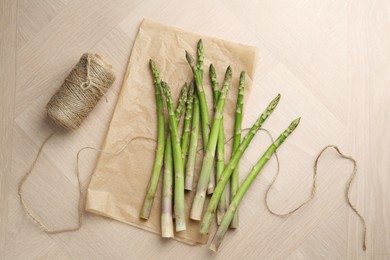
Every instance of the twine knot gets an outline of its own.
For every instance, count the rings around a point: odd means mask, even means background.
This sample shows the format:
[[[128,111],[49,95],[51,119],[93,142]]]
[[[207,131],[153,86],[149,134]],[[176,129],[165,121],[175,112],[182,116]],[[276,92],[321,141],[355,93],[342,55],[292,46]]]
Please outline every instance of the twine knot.
[[[67,129],[73,130],[79,127],[84,120],[96,105],[102,96],[104,96],[107,102],[106,92],[116,79],[111,65],[107,63],[97,54],[85,53],[82,56],[65,80],[63,84],[51,99],[46,107],[48,116],[57,124]]]

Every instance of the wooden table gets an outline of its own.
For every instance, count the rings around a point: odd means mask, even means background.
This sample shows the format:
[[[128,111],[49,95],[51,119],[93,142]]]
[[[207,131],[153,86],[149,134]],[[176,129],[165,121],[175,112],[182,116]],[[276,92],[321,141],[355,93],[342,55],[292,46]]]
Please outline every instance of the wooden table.
[[[265,258],[316,259],[322,258],[335,259],[390,259],[390,125],[389,121],[390,113],[390,6],[388,1],[351,0],[345,1],[317,0],[231,1],[153,1],[103,0],[99,1],[53,0],[2,0],[0,4],[1,132],[0,144],[1,190],[0,259],[196,259],[212,258],[227,259],[261,259]],[[276,135],[294,118],[302,115],[301,126],[280,150],[281,170],[280,177],[270,194],[270,203],[276,211],[287,211],[297,205],[309,195],[315,156],[326,144],[335,144],[358,161],[359,171],[351,190],[352,201],[367,220],[368,230],[368,250],[362,251],[362,225],[358,218],[348,206],[345,197],[345,186],[352,169],[351,163],[338,157],[332,152],[327,152],[319,166],[318,193],[314,201],[288,218],[277,218],[267,212],[264,203],[265,191],[275,175],[276,164],[274,158],[266,167],[249,191],[241,207],[240,227],[237,231],[229,232],[217,255],[205,247],[192,247],[173,241],[166,241],[155,235],[113,220],[86,213],[83,226],[79,232],[54,235],[46,234],[30,221],[22,209],[17,196],[17,185],[33,161],[42,142],[52,131],[45,118],[45,105],[81,54],[87,51],[98,52],[113,64],[119,78],[107,95],[109,102],[100,102],[83,127],[77,131],[60,133],[47,146],[24,190],[30,204],[50,227],[68,227],[76,224],[77,184],[75,174],[75,153],[83,146],[100,147],[109,122],[139,24],[144,17],[150,18],[192,31],[259,47],[260,53],[252,94],[245,115],[244,126],[249,126],[255,119],[259,110],[279,91],[283,96],[281,104],[265,126]],[[241,173],[246,174],[269,142],[263,132],[257,136],[241,163]],[[81,171],[84,195],[97,155],[92,152],[83,155]]]

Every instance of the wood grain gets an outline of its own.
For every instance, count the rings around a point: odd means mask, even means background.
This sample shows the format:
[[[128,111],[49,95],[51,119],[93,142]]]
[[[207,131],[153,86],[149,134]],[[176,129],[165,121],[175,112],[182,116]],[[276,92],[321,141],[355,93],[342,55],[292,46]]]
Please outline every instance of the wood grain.
[[[358,0],[336,1],[332,0],[216,1],[136,1],[116,0],[112,1],[40,0],[2,0],[0,4],[0,146],[0,207],[0,259],[210,259],[390,259],[390,151],[388,147],[390,143],[390,34],[390,3],[385,0]],[[202,34],[256,46],[260,49],[253,90],[244,116],[244,127],[250,126],[266,103],[277,93],[282,93],[282,100],[276,111],[264,126],[276,135],[295,117],[302,116],[301,126],[280,149],[281,170],[279,179],[270,193],[270,203],[276,211],[288,211],[309,195],[314,158],[324,145],[337,144],[343,152],[357,158],[359,172],[351,190],[353,202],[366,219],[368,227],[368,250],[362,251],[362,225],[345,200],[344,191],[352,166],[329,151],[320,163],[318,193],[314,201],[289,218],[281,219],[268,214],[264,202],[265,191],[275,174],[276,164],[273,158],[250,189],[240,210],[240,228],[228,234],[217,255],[203,247],[192,247],[173,241],[163,240],[155,235],[112,220],[87,213],[81,230],[75,233],[52,235],[45,234],[32,223],[23,212],[17,196],[17,185],[33,160],[40,145],[46,136],[58,129],[47,122],[44,109],[48,100],[60,85],[72,66],[84,51],[96,51],[113,64],[118,79],[107,94],[108,102],[101,102],[79,130],[72,132],[61,131],[47,146],[24,190],[29,202],[50,227],[66,227],[76,224],[77,183],[75,173],[75,153],[83,146],[100,147],[108,126],[140,21],[146,17]],[[261,132],[245,154],[240,165],[243,179],[270,141]],[[88,152],[82,155],[81,176],[85,193],[97,156],[96,152]]]
[[[8,202],[7,175],[9,176],[11,172],[12,162],[13,134],[14,118],[16,74],[16,56],[17,32],[16,28],[17,20],[17,2],[12,0],[0,1],[0,76],[0,89],[1,93],[0,98],[0,205],[1,209],[0,216],[0,252],[5,252],[5,244],[7,239],[6,228],[8,220],[7,216]]]

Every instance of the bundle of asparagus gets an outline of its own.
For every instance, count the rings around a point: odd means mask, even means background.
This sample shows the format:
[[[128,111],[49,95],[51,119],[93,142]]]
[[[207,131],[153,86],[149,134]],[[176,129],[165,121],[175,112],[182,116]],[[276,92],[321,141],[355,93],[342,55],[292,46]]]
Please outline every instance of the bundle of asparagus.
[[[193,74],[193,80],[188,87],[185,83],[182,89],[176,110],[169,85],[160,79],[160,74],[154,62],[150,59],[150,65],[152,72],[156,94],[158,121],[158,141],[154,166],[143,206],[139,217],[148,219],[157,187],[160,174],[163,168],[163,188],[161,220],[162,237],[174,237],[173,222],[174,217],[176,232],[186,231],[186,214],[184,204],[185,190],[191,191],[194,185],[195,165],[200,127],[201,125],[204,154],[202,165],[190,213],[190,218],[198,221],[202,220],[199,231],[202,235],[208,233],[216,211],[219,228],[209,249],[217,250],[229,226],[233,228],[238,228],[238,207],[249,187],[271,156],[299,124],[299,118],[293,121],[290,125],[267,150],[253,168],[240,187],[238,165],[241,157],[262,125],[275,109],[280,99],[280,94],[275,97],[253,125],[241,142],[242,115],[245,81],[245,71],[241,72],[239,81],[234,130],[232,156],[225,167],[225,139],[223,113],[226,99],[231,83],[233,73],[230,65],[226,70],[221,90],[214,67],[211,63],[209,70],[214,102],[214,116],[211,121],[210,117],[203,82],[203,73],[204,51],[202,40],[197,43],[197,64],[187,50],[186,57]],[[169,130],[166,136],[163,97],[164,93],[168,115]],[[206,211],[202,218],[203,208],[207,194],[212,194]],[[230,204],[227,205],[226,185],[231,179],[230,192]],[[185,114],[182,132],[179,128],[180,117]],[[216,176],[214,174],[214,166],[216,158]],[[218,182],[215,187],[215,181],[217,177]]]

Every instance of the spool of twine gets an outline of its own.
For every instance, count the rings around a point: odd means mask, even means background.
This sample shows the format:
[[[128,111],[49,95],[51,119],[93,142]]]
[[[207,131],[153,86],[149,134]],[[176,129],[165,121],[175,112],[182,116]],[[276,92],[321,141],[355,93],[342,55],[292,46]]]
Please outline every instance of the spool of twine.
[[[65,80],[61,87],[52,97],[46,107],[48,116],[58,125],[70,130],[77,129],[88,115],[93,109],[101,98],[111,86],[115,80],[115,76],[111,65],[107,63],[97,54],[85,53],[82,56]]]
[[[93,109],[101,98],[111,86],[115,80],[115,75],[110,64],[106,63],[98,54],[84,53],[78,62],[67,77],[61,87],[52,97],[46,107],[47,113],[50,119],[58,125],[70,130],[77,129]],[[51,134],[42,144],[35,159],[30,168],[19,183],[18,192],[21,204],[29,217],[43,229],[46,233],[56,234],[66,232],[71,232],[79,230],[82,224],[83,212],[81,192],[81,185],[79,171],[77,171],[77,179],[79,187],[78,220],[78,225],[72,228],[58,229],[49,228],[34,211],[25,200],[22,193],[24,184],[31,174],[45,145],[55,134]],[[77,167],[78,165],[80,151],[86,148],[82,148],[77,155]]]
[[[78,128],[84,120],[93,109],[102,96],[104,96],[115,80],[115,76],[111,65],[107,63],[97,54],[84,53],[63,83],[63,84],[50,100],[46,107],[48,116],[57,124],[67,129],[73,130]],[[346,191],[346,198],[349,205],[361,220],[363,224],[364,228],[363,250],[366,250],[366,236],[367,230],[366,223],[364,218],[352,203],[350,199],[350,186],[357,172],[357,162],[351,157],[343,154],[337,146],[329,145],[322,149],[316,158],[314,168],[312,190],[310,196],[302,203],[297,207],[285,213],[278,213],[272,210],[268,201],[268,195],[278,176],[280,168],[276,151],[275,153],[277,164],[277,173],[266,192],[265,201],[267,210],[273,215],[281,217],[287,217],[300,209],[307,204],[314,198],[316,191],[316,180],[318,164],[319,159],[327,149],[332,148],[343,158],[349,160],[354,164],[353,173],[347,184]],[[43,143],[32,165],[19,184],[18,191],[21,202],[28,215],[35,222],[47,233],[57,233],[70,232],[79,230],[82,224],[83,211],[81,203],[81,187],[79,173],[79,158],[80,152],[86,149],[90,149],[107,154],[116,155],[121,153],[132,141],[142,138],[152,140],[152,138],[144,137],[135,137],[129,141],[117,153],[108,153],[92,147],[85,147],[79,150],[77,157],[77,177],[79,185],[79,222],[76,228],[58,229],[52,229],[47,227],[33,212],[28,206],[23,198],[22,191],[22,187],[34,168],[44,146],[54,134],[52,134]],[[267,132],[272,142],[274,142],[272,135],[268,130],[262,129]],[[232,136],[226,143],[233,139]],[[250,129],[242,129],[244,131]]]

